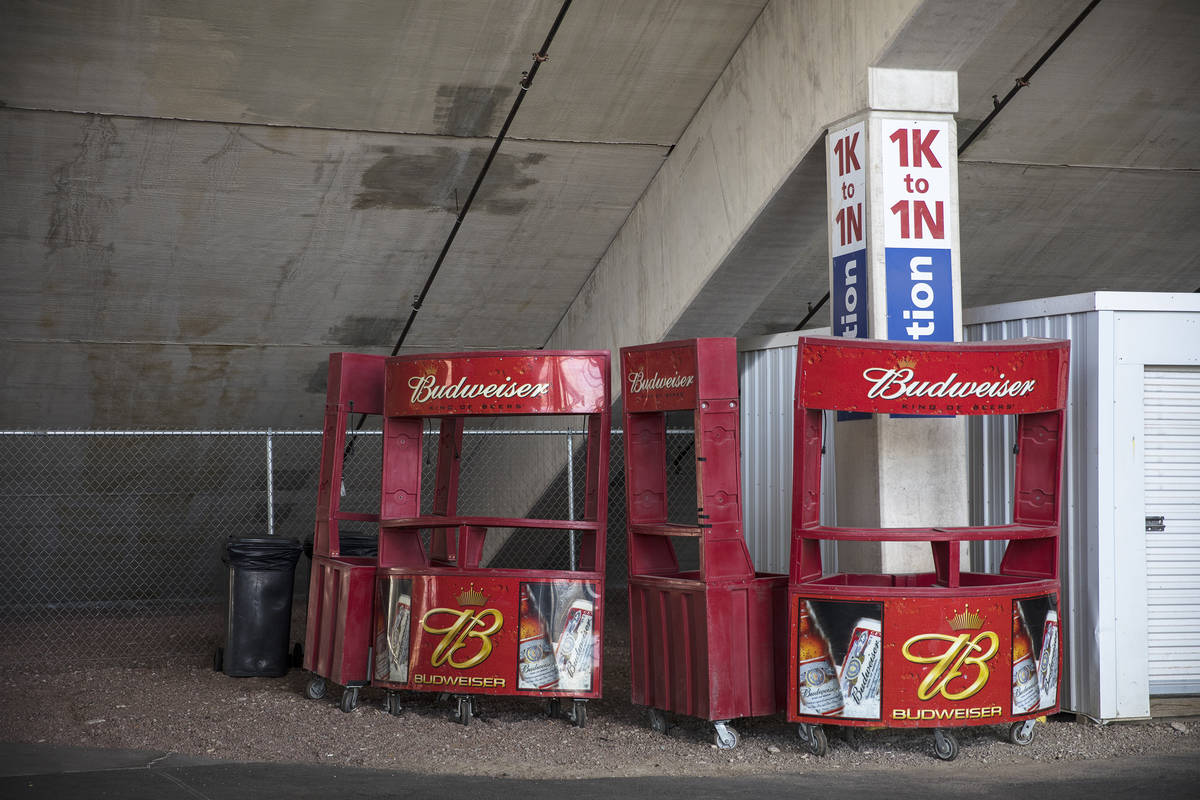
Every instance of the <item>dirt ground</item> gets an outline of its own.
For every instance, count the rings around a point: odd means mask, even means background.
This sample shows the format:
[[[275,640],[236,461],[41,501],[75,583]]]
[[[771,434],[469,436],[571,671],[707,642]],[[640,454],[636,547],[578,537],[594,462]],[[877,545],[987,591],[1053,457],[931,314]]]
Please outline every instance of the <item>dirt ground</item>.
[[[233,678],[213,670],[210,656],[142,666],[55,667],[57,659],[43,659],[36,664],[8,657],[0,667],[0,741],[157,750],[236,761],[304,762],[446,774],[570,778],[642,775],[721,775],[786,774],[859,768],[918,767],[953,769],[933,756],[933,734],[927,730],[864,730],[847,739],[846,728],[829,727],[829,754],[821,759],[810,754],[781,716],[735,720],[741,743],[735,750],[717,750],[711,724],[695,718],[676,718],[666,736],[649,729],[646,710],[629,704],[628,637],[619,624],[606,626],[603,699],[589,702],[586,727],[578,728],[565,718],[546,718],[539,700],[480,697],[479,715],[466,727],[454,721],[451,702],[431,693],[405,693],[401,715],[386,714],[382,690],[362,689],[358,707],[346,714],[339,709],[340,687],[333,686],[321,701],[303,695],[310,676],[298,668],[281,678]],[[1023,747],[1009,743],[1006,727],[990,726],[956,729],[960,752],[954,764],[1005,765],[1036,761],[1077,761],[1143,754],[1186,753],[1200,755],[1200,717],[1102,726],[1062,714],[1038,725],[1033,743]],[[30,644],[5,635],[6,650]]]

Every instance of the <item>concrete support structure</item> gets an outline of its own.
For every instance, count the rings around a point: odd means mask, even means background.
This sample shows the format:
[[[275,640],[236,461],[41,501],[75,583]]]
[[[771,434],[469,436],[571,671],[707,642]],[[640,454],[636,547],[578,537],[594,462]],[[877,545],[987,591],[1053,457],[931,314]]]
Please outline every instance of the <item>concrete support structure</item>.
[[[954,72],[873,68],[868,74],[868,109],[831,127],[827,147],[833,332],[839,336],[910,341],[952,341],[961,340],[961,280],[959,260],[957,162],[954,114],[957,110],[957,76]],[[895,419],[878,414],[871,418],[839,420],[835,425],[837,461],[837,522],[843,526],[898,527],[968,524],[965,418]],[[899,573],[931,571],[933,557],[925,545],[842,543],[838,551],[841,571]]]

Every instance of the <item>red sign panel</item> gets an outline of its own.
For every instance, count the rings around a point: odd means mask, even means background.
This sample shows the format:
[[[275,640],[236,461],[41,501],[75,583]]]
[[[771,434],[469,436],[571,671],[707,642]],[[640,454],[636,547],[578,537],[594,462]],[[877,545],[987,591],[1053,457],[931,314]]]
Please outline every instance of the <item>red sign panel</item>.
[[[904,344],[883,341],[804,337],[799,340],[797,388],[797,407],[902,414],[1022,414],[1064,408],[1066,399],[1069,343],[1058,341],[1026,339],[1000,343]]]
[[[536,352],[445,354],[395,357],[388,359],[386,368],[385,413],[389,416],[440,416],[464,414],[599,414],[607,402],[608,353],[604,352]]]
[[[698,392],[697,353],[693,341],[677,347],[627,349],[622,351],[623,402],[631,413],[696,408]]]
[[[507,577],[385,574],[379,578],[373,679],[379,683],[417,690],[511,695],[527,692],[552,695],[599,696],[597,605],[596,583],[567,580],[528,581]]]
[[[995,724],[1058,710],[1059,661],[1060,651],[1056,595],[1046,594],[1030,597],[975,597],[968,599],[890,598],[884,600],[793,598],[792,695],[788,717],[871,721],[901,727]]]

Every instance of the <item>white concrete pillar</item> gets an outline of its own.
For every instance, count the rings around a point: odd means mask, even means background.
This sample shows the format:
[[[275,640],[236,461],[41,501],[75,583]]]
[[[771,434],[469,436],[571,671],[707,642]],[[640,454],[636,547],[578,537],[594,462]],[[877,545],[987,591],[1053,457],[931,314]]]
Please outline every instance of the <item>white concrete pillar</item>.
[[[957,76],[954,72],[871,68],[868,72],[868,108],[830,127],[827,142],[832,327],[834,335],[907,341],[955,341],[961,339],[961,315],[956,136]],[[968,521],[965,418],[856,418],[844,415],[834,426],[837,458],[836,524],[843,526],[886,527],[965,525]],[[838,554],[840,571],[902,573],[932,570],[929,546],[886,543],[843,547]]]

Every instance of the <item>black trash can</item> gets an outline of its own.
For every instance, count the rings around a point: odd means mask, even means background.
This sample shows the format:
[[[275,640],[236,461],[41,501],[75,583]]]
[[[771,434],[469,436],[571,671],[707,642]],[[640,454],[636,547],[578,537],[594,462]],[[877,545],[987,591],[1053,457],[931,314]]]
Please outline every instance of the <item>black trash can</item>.
[[[223,651],[218,651],[220,667],[225,674],[236,677],[275,677],[285,675],[291,665],[289,650],[293,590],[295,570],[302,548],[299,540],[284,538],[231,538],[227,540],[222,561],[228,565],[229,582],[227,605],[226,643]]]

